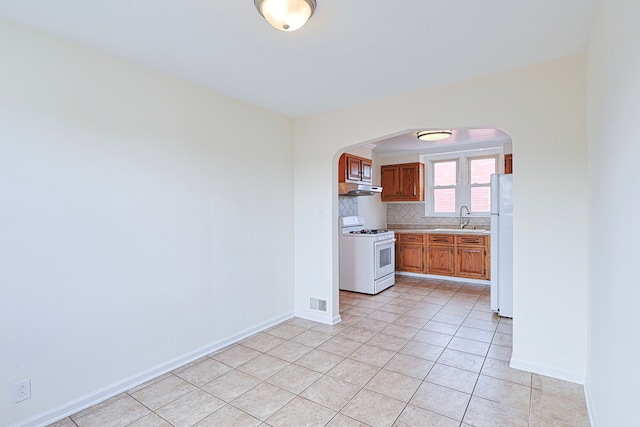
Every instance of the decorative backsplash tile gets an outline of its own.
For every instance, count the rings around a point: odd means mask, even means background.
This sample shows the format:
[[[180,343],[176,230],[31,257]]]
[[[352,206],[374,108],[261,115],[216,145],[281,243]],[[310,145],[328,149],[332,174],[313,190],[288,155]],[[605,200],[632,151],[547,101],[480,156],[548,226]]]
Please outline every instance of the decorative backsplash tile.
[[[452,217],[425,217],[425,205],[422,203],[389,203],[387,206],[387,228],[412,228],[416,227],[437,228],[456,228],[460,225],[458,216]],[[469,222],[467,227],[490,228],[490,217],[468,217]]]
[[[339,196],[339,217],[350,216],[358,216],[358,197],[343,196]]]

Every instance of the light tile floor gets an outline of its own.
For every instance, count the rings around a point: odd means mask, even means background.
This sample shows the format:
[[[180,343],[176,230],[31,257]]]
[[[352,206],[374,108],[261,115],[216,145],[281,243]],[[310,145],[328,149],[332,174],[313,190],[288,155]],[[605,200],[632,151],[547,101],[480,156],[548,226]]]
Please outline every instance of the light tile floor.
[[[333,426],[442,426],[589,426],[583,386],[509,368],[508,363],[511,354],[512,322],[489,312],[489,287],[470,284],[397,276],[396,286],[374,296],[344,292],[340,293],[341,324],[329,326],[297,318],[292,319],[53,424],[58,427],[125,426],[137,427],[156,426]]]

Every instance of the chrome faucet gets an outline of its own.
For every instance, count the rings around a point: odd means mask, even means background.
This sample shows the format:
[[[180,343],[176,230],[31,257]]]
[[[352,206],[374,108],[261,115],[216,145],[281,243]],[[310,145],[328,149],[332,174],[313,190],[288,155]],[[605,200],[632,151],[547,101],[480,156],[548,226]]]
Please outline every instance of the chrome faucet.
[[[459,225],[460,229],[462,229],[469,223],[470,219],[468,217],[465,222],[463,219],[463,209],[466,210],[466,215],[470,215],[470,211],[468,207],[466,205],[462,205],[460,209]]]

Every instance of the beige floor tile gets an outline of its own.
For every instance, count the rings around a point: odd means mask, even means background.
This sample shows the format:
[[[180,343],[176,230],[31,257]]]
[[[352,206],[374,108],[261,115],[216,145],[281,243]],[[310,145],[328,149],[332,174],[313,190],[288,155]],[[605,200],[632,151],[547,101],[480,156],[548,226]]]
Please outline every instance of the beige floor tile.
[[[261,352],[266,352],[277,346],[285,341],[284,339],[271,335],[264,333],[258,333],[240,342],[245,346]]]
[[[464,422],[473,426],[501,427],[505,426],[514,427],[528,427],[528,411],[524,411],[513,408],[474,396],[472,397],[464,417]]]
[[[164,406],[156,411],[159,416],[168,421],[175,427],[189,427],[202,420],[225,405],[225,402],[202,390],[195,390],[190,393]]]
[[[347,327],[339,323],[338,324],[332,325],[319,324],[310,329],[312,331],[318,332],[334,336],[337,335],[345,329]]]
[[[98,403],[79,412],[74,414],[70,418],[73,420],[86,415],[97,410],[102,408],[128,396],[128,393],[121,393],[117,395]],[[170,372],[167,376],[174,376]]]
[[[377,373],[365,387],[367,389],[404,402],[408,402],[421,384],[421,380],[385,369],[383,369]]]
[[[387,335],[395,336],[401,338],[410,339],[420,330],[416,327],[406,326],[400,325],[396,323],[391,323],[385,328],[381,332]]]
[[[513,333],[513,325],[508,323],[502,322],[500,322],[497,327],[496,332],[504,334],[512,335]]]
[[[472,310],[469,315],[468,318],[481,320],[488,321],[497,321],[497,316],[494,312],[488,311]]]
[[[167,373],[160,376],[146,382],[142,384],[127,391],[128,394],[132,394],[142,389],[158,382],[172,375],[172,373]]]
[[[376,320],[370,317],[363,318],[352,326],[357,327],[365,329],[376,332],[376,333],[387,327],[389,324],[389,322],[380,320]],[[372,315],[376,313],[375,311]]]
[[[322,374],[307,368],[293,364],[292,364],[270,377],[267,381],[272,384],[291,392],[295,394],[299,394],[320,378]]]
[[[326,427],[371,427],[354,419],[342,414],[337,414],[327,425]]]
[[[478,373],[480,372],[485,359],[484,357],[460,351],[446,348],[438,359],[438,363]]]
[[[487,354],[488,358],[500,360],[508,362],[510,361],[512,352],[512,347],[507,347],[491,344],[491,345]]]
[[[586,404],[584,399],[577,400],[561,396],[557,394],[548,393],[538,389],[533,389],[531,401],[531,419],[540,422],[541,419],[554,420],[580,427],[590,425]]]
[[[431,361],[413,356],[398,353],[385,365],[384,369],[402,374],[422,380],[424,379],[435,363]]]
[[[292,337],[292,341],[313,347],[317,347],[327,341],[333,337],[333,335],[314,330],[309,330],[293,338]]]
[[[357,305],[360,307],[370,308],[376,310],[383,306],[385,304],[381,302],[373,301],[372,298],[368,298]]]
[[[457,337],[453,337],[449,344],[448,348],[469,353],[474,354],[485,357],[491,344],[484,342]]]
[[[306,331],[308,329],[300,327],[287,323],[283,323],[269,329],[265,333],[279,337],[287,340],[292,338]]]
[[[238,409],[231,405],[227,405],[206,418],[195,426],[200,427],[212,427],[229,426],[256,427],[262,424],[261,421]]]
[[[396,422],[393,425],[393,427],[452,427],[459,427],[460,422],[443,416],[412,405],[407,405]]]
[[[414,307],[417,303],[417,301],[410,300],[408,299],[404,299],[400,297],[397,297],[393,302],[388,304],[389,305],[394,305],[408,308],[409,309]]]
[[[210,357],[227,365],[235,368],[257,357],[263,353],[256,350],[240,345],[238,345],[219,353],[213,355]]]
[[[425,326],[429,320],[424,318],[405,315],[401,315],[399,318],[392,322],[392,324],[411,327],[416,328],[421,328]]]
[[[487,358],[481,371],[481,374],[505,380],[529,387],[531,386],[531,382],[532,374],[528,372],[510,368],[508,362]]]
[[[272,375],[288,366],[290,363],[278,358],[264,354],[236,368],[239,370],[262,380],[265,380]]]
[[[401,316],[398,314],[378,310],[371,314],[368,318],[371,319],[388,323],[390,323],[398,319]]]
[[[333,410],[339,411],[360,391],[360,387],[342,380],[329,376],[324,376],[304,391],[301,396]]]
[[[297,397],[290,402],[267,420],[268,424],[273,427],[323,427],[338,413],[301,397]]]
[[[345,415],[375,427],[388,427],[392,425],[405,407],[405,403],[382,395],[368,390],[363,390],[354,397],[354,398],[341,412]]]
[[[432,320],[459,326],[462,325],[466,318],[462,316],[458,316],[444,313],[439,313],[432,317]]]
[[[309,329],[315,326],[320,325],[318,324],[320,323],[309,320],[295,317],[285,322],[287,323],[296,326],[302,327],[306,329]]]
[[[496,332],[492,341],[493,344],[509,347],[512,347],[512,335],[505,334],[499,333]]]
[[[364,343],[373,337],[378,332],[359,327],[351,326],[339,334],[338,337],[361,343]]]
[[[371,314],[376,310],[373,309],[364,307],[360,307],[360,305],[355,305],[357,306],[352,306],[343,311],[345,312],[343,313],[348,314],[355,315],[360,317],[365,318]]]
[[[243,395],[234,400],[231,404],[237,408],[260,420],[265,421],[271,416],[283,407],[295,397],[295,395],[287,391],[273,385],[263,382]]]
[[[447,334],[425,330],[419,330],[412,338],[413,340],[427,343],[443,347],[446,347],[452,338],[452,336]]]
[[[365,363],[349,359],[345,359],[327,374],[331,376],[356,385],[362,387],[379,371],[379,368]]]
[[[149,414],[150,410],[132,397],[127,395],[85,415],[73,419],[77,426],[82,427],[118,427],[125,426]]]
[[[317,348],[341,356],[346,357],[362,345],[362,343],[344,338],[339,335],[332,338]]]
[[[407,300],[415,302],[418,302],[423,300],[425,296],[417,294],[411,293],[408,291],[397,297],[397,299]]]
[[[260,383],[260,380],[250,375],[237,370],[234,370],[222,376],[203,386],[202,389],[227,402],[230,402],[254,387]]]
[[[379,333],[370,339],[366,344],[372,346],[391,351],[396,352],[400,350],[408,341],[407,339]]]
[[[75,425],[71,419],[70,417],[67,417],[63,419],[53,423],[47,425],[46,427],[75,427]]]
[[[433,320],[429,320],[421,329],[425,330],[442,333],[447,334],[452,336],[456,333],[460,326],[447,323],[437,321]]]
[[[295,361],[295,364],[301,366],[308,368],[324,374],[332,369],[344,359],[344,357],[318,349],[315,349],[301,357],[301,358]]]
[[[293,362],[313,350],[313,347],[308,346],[297,342],[291,341],[285,341],[267,352],[267,354],[281,359],[289,362]]]
[[[445,348],[443,347],[411,340],[400,350],[400,353],[422,358],[433,361],[435,361],[439,358]]]
[[[411,404],[419,407],[459,421],[463,418],[468,403],[471,396],[468,394],[427,382],[423,382],[410,402]]]
[[[436,363],[427,376],[425,380],[431,383],[436,384],[457,390],[466,393],[470,394],[472,393],[479,375],[476,373],[438,363]]]
[[[507,381],[483,375],[479,376],[473,395],[501,404],[525,411],[529,411],[531,396],[531,388]]]
[[[375,366],[379,367],[383,367],[395,354],[395,352],[364,344],[350,355],[349,354],[349,359],[355,360]]]
[[[216,360],[208,358],[205,358],[203,361],[191,367],[177,373],[175,375],[197,386],[201,386],[230,371],[232,368]]]
[[[532,387],[541,390],[546,393],[552,393],[561,396],[577,400],[584,401],[585,399],[584,387],[582,385],[569,382],[549,377],[536,374],[533,374],[532,379]]]
[[[461,326],[457,332],[455,337],[470,339],[487,343],[491,343],[494,337],[494,332],[480,329],[472,328],[465,326]]]
[[[128,427],[174,427],[170,423],[163,419],[155,413],[151,413],[127,426]]]
[[[385,305],[378,310],[378,312],[384,312],[394,314],[400,316],[407,312],[410,308],[402,305],[398,305],[394,303],[390,303]]]
[[[143,389],[131,394],[137,400],[152,410],[156,410],[170,402],[179,398],[196,389],[192,384],[178,377],[172,375],[163,380]]]

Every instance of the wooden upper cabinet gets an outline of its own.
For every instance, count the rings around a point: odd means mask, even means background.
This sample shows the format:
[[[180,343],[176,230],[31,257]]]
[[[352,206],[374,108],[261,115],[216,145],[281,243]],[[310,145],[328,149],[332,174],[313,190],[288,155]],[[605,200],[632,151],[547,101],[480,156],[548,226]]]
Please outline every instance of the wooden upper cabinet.
[[[504,157],[504,173],[507,174],[512,174],[512,154],[505,154]]]
[[[359,182],[372,183],[372,160],[345,153],[341,155],[339,162],[339,182]]]
[[[389,165],[382,166],[381,171],[382,202],[399,201],[424,201],[424,163],[412,163]]]

